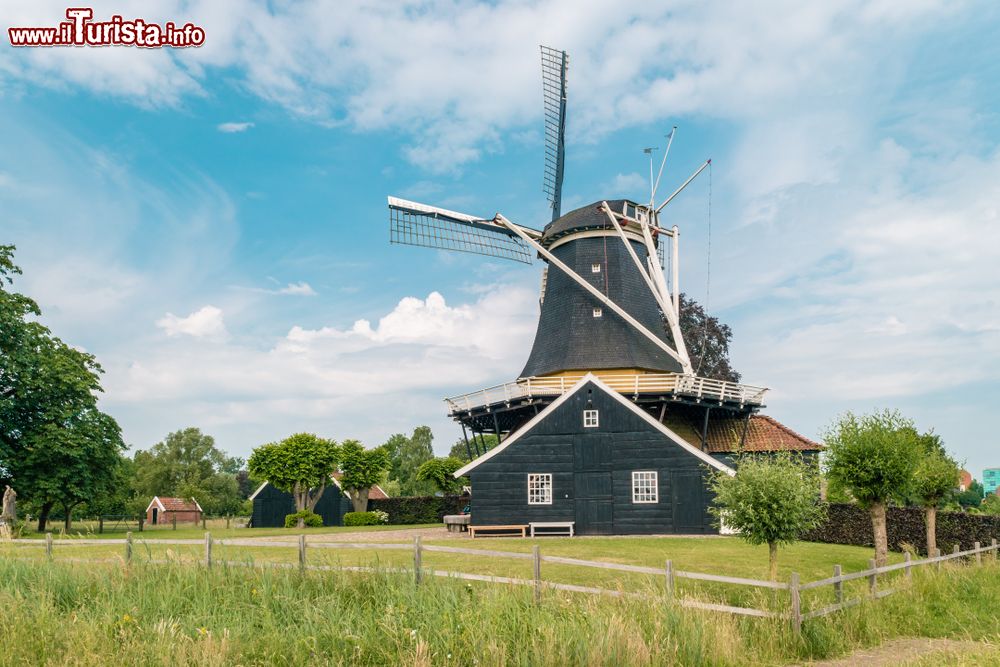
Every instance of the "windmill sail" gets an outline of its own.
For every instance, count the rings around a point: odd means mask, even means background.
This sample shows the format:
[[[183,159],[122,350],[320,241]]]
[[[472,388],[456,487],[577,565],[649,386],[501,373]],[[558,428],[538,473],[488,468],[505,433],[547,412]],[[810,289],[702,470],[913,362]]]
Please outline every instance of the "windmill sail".
[[[548,196],[552,209],[552,221],[561,216],[561,193],[563,181],[565,154],[565,132],[567,93],[567,82],[566,77],[569,61],[568,53],[541,45],[541,53],[545,130],[545,164],[543,180],[543,190]]]
[[[531,264],[533,252],[528,244],[514,233],[491,219],[476,218],[470,215],[389,196],[388,201],[390,213],[390,243],[426,247],[477,254]],[[531,236],[539,236],[539,231],[523,228]]]

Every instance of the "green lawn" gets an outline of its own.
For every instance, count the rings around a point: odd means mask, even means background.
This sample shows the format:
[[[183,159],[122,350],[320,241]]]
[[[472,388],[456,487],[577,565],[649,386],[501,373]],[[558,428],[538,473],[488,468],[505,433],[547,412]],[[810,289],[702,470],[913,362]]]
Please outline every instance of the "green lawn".
[[[97,523],[90,521],[76,521],[68,534],[64,533],[61,523],[53,523],[49,527],[55,539],[66,537],[119,540],[124,538],[127,532],[132,532],[134,538],[147,540],[162,539],[202,539],[206,531],[200,524],[179,524],[175,530],[170,525],[162,526],[145,526],[141,534],[134,525],[131,531],[121,530],[109,530],[107,523],[105,533],[98,533]],[[270,537],[284,535],[297,535],[303,531],[295,528],[237,528],[234,522],[230,522],[230,528],[226,529],[226,519],[209,519],[207,523],[207,529],[216,539]],[[440,526],[442,524],[418,524],[414,525],[387,525],[354,527],[334,526],[308,529],[309,535],[345,532],[391,531]],[[27,539],[45,539],[45,534],[29,530],[22,536]]]

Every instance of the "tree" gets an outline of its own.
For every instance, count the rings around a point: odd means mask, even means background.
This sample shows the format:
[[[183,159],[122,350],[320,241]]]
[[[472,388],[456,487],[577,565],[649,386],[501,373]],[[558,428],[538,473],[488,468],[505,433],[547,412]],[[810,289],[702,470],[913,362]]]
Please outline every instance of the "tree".
[[[981,483],[977,480],[973,479],[967,490],[958,494],[957,499],[962,508],[966,509],[973,508],[978,508],[982,502],[985,495],[985,490]]]
[[[239,512],[241,501],[247,496],[243,496],[236,476],[246,463],[240,458],[227,456],[225,452],[217,448],[213,437],[202,433],[199,428],[190,427],[167,434],[165,439],[146,451],[137,451],[134,457],[137,471],[134,485],[137,495],[147,501],[154,495],[195,498],[207,514],[225,514]]]
[[[389,457],[390,463],[388,479],[398,481],[401,495],[408,496],[429,495],[433,488],[431,484],[421,481],[416,478],[417,469],[425,462],[434,458],[432,446],[433,436],[431,429],[426,426],[418,426],[409,438],[402,434],[393,434],[382,447]]]
[[[938,449],[931,449],[921,459],[915,471],[913,491],[916,498],[925,509],[925,524],[928,556],[933,556],[936,552],[936,515],[939,505],[958,487],[960,471],[956,462]]]
[[[469,440],[468,447],[465,438],[460,439],[450,448],[449,456],[460,460],[466,463],[495,447],[498,442],[496,434],[483,434]],[[472,458],[470,458],[470,452],[471,450]]]
[[[703,307],[685,294],[681,292],[679,325],[690,358],[696,373],[703,377],[732,382],[739,382],[742,375],[732,368],[729,358],[729,346],[733,336],[731,328],[714,317],[707,314]]]
[[[339,461],[339,449],[334,441],[321,438],[313,434],[297,433],[277,443],[268,443],[255,449],[247,462],[250,475],[258,479],[266,480],[277,489],[293,494],[297,513],[304,510],[314,511]],[[298,527],[304,529],[304,522],[299,518]]]
[[[995,516],[1000,515],[1000,496],[995,494],[991,494],[982,501],[980,508],[983,513],[986,514]]]
[[[41,311],[33,300],[8,288],[22,271],[13,262],[14,245],[1,245],[0,250],[0,416],[0,478],[10,482],[22,498],[39,508],[39,529],[44,531],[51,509],[58,504],[63,506],[70,518],[74,507],[98,496],[106,489],[114,471],[114,461],[123,447],[118,426],[112,418],[97,409],[96,393],[101,391],[99,380],[102,369],[93,356],[69,346],[38,321]]]
[[[829,428],[825,437],[827,474],[831,481],[850,493],[862,506],[869,509],[873,528],[877,565],[886,565],[888,551],[886,521],[886,506],[889,501],[904,499],[912,489],[914,473],[922,455],[920,438],[912,422],[895,411],[885,411],[858,416],[848,412]]]
[[[367,511],[368,496],[371,487],[379,483],[383,478],[390,465],[389,457],[383,448],[367,450],[357,440],[347,440],[342,443],[340,450],[340,467],[342,475],[339,480],[341,486],[350,496],[355,512],[362,512]]]
[[[465,462],[452,456],[430,460],[421,465],[416,474],[417,478],[434,484],[442,494],[456,494],[461,492],[462,486],[468,484],[468,478],[455,478],[454,473],[464,466]]]
[[[824,506],[819,503],[820,480],[816,466],[784,453],[774,456],[743,456],[737,461],[736,474],[732,477],[725,471],[715,471],[710,478],[710,485],[715,495],[714,506],[709,510],[717,517],[718,522],[738,531],[741,537],[751,545],[767,544],[769,549],[769,577],[776,581],[778,546],[796,541],[805,532],[819,525],[825,516]]]

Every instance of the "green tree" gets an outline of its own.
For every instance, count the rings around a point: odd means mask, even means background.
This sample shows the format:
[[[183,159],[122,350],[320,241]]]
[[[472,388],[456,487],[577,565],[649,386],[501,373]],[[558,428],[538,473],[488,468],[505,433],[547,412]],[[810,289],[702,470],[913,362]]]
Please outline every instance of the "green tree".
[[[442,494],[456,494],[460,492],[463,485],[468,485],[468,479],[464,477],[455,478],[454,473],[464,466],[464,462],[456,457],[450,456],[442,458],[436,458],[426,462],[420,466],[416,475],[419,480],[432,483]]]
[[[684,293],[680,293],[680,307],[679,326],[692,363],[696,373],[700,376],[730,382],[739,382],[742,376],[732,367],[729,357],[729,346],[733,337],[731,328],[706,312],[704,307]]]
[[[769,549],[769,577],[776,581],[778,546],[796,541],[805,532],[819,525],[825,516],[824,506],[819,503],[820,480],[816,466],[784,453],[774,456],[744,456],[737,461],[736,474],[732,477],[725,471],[715,471],[710,478],[710,485],[715,495],[714,506],[709,509],[720,524],[736,530],[745,541],[753,545],[767,544]]]
[[[0,426],[0,481],[10,482],[21,498],[39,508],[39,530],[44,530],[53,506],[61,505],[71,518],[73,508],[99,496],[107,487],[115,469],[113,462],[123,447],[118,426],[113,419],[98,410],[96,394],[102,390],[98,379],[102,371],[94,357],[69,346],[38,321],[41,311],[33,300],[9,289],[20,270],[13,262],[14,245],[1,245],[0,251]]]
[[[872,522],[877,564],[886,565],[888,548],[886,521],[886,505],[892,500],[904,500],[912,489],[914,473],[922,454],[920,438],[912,422],[895,411],[885,411],[858,416],[848,412],[829,428],[825,437],[826,451],[826,470],[831,482],[846,490],[864,507],[869,509]]]
[[[228,456],[215,446],[214,438],[193,427],[189,427],[168,434],[164,440],[146,451],[137,451],[134,456],[136,471],[134,487],[138,496],[148,501],[153,495],[189,498],[195,498],[207,514],[217,515],[239,512],[242,498],[236,475],[244,466],[243,459]]]
[[[370,488],[382,481],[390,465],[389,457],[383,447],[367,450],[357,440],[346,440],[340,446],[340,469],[342,474],[339,480],[341,486],[350,496],[355,512],[366,512]]]
[[[973,508],[978,508],[982,502],[985,496],[985,490],[981,483],[977,480],[973,479],[967,490],[958,494],[957,499],[962,508],[966,509]]]
[[[387,453],[390,463],[387,479],[399,482],[400,495],[409,496],[429,495],[433,490],[433,485],[416,479],[416,472],[423,463],[434,458],[432,446],[433,437],[431,429],[426,426],[418,426],[409,438],[402,434],[393,434],[381,448]]]
[[[298,433],[279,442],[262,445],[254,450],[247,462],[250,475],[257,479],[266,480],[275,487],[293,495],[297,513],[306,509],[313,512],[339,462],[339,449],[334,441],[321,438],[313,434]],[[298,528],[304,528],[304,522],[300,519]]]
[[[1000,497],[995,494],[991,494],[982,501],[980,508],[983,513],[986,514],[995,516],[1000,515]]]
[[[450,448],[449,456],[456,458],[466,463],[494,448],[497,444],[498,440],[495,434],[484,434],[481,436],[477,436],[469,440],[468,447],[465,438],[460,439]],[[471,450],[472,458],[469,455]]]
[[[925,524],[928,556],[933,556],[936,552],[936,516],[938,508],[955,490],[959,482],[960,472],[957,463],[937,448],[931,448],[920,460],[914,474],[913,495],[925,509]]]

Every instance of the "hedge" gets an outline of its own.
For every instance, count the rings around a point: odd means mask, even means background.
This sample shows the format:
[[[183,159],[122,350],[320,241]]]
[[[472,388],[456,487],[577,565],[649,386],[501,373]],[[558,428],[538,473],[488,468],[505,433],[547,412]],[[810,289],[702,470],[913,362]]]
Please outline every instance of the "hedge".
[[[389,516],[389,524],[398,525],[413,524],[438,523],[442,522],[445,515],[458,514],[470,503],[470,496],[453,496],[395,497],[383,499],[369,499],[368,507],[369,511],[378,510],[385,511]]]
[[[994,538],[1000,540],[1000,516],[976,515],[959,512],[946,512],[938,511],[936,524],[938,549],[947,554],[957,545],[963,550],[973,548],[975,541],[987,546]],[[864,546],[874,546],[873,533],[869,511],[857,505],[849,504],[829,504],[826,523],[802,536],[805,541]],[[922,553],[926,553],[926,532],[923,507],[888,507],[887,512],[888,547],[893,550],[902,551],[902,545],[910,545]]]

